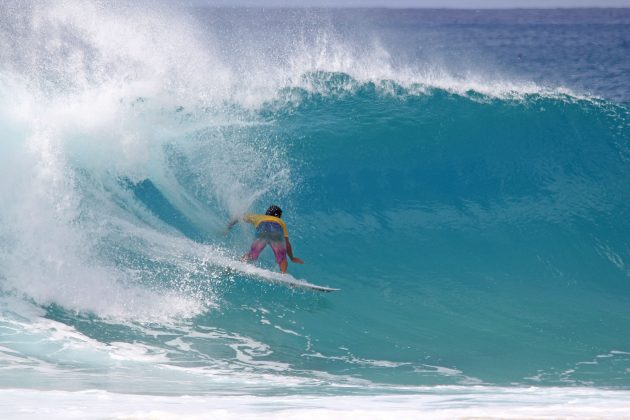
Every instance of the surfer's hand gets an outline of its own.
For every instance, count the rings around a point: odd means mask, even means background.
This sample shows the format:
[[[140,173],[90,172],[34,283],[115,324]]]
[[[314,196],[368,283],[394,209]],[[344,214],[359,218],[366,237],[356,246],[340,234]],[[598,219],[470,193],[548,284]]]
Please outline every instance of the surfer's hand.
[[[231,232],[230,231],[235,224],[238,223],[238,219],[232,219],[227,225],[223,231],[223,236],[229,236],[227,235]]]
[[[293,263],[304,264],[304,261],[299,258],[295,257],[291,257],[291,260]]]
[[[239,219],[232,219],[227,225],[225,229],[224,234],[227,235],[232,228],[237,222],[238,224]]]

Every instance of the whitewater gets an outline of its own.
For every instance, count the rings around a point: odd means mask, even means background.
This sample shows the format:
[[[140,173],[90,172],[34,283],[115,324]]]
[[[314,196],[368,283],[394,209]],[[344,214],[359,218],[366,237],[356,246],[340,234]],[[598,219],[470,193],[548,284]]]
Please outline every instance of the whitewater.
[[[211,8],[188,3],[66,1],[3,1],[0,13],[0,418],[393,418],[629,418],[630,408],[630,83],[630,13],[629,9],[476,11],[436,10]],[[293,277],[342,290],[324,294],[263,281],[260,268],[234,269],[253,239],[253,229],[241,223],[226,235],[226,223],[248,212],[261,213],[272,203],[281,206],[296,255],[306,264],[288,266]],[[272,252],[265,249],[257,266],[277,271]]]

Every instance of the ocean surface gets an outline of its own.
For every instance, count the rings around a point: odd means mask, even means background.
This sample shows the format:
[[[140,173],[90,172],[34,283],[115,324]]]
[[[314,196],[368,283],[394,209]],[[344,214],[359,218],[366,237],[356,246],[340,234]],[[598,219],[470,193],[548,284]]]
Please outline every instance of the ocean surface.
[[[0,5],[0,418],[416,418],[575,418],[624,418],[630,410],[630,9],[550,10],[217,9],[172,2],[6,1]],[[241,223],[225,234],[227,222],[248,212],[262,213],[272,203],[282,207],[295,254],[306,263],[288,265],[291,276],[342,290],[324,294],[289,288],[231,268],[253,241],[252,227]],[[277,271],[272,252],[266,248],[257,265]]]

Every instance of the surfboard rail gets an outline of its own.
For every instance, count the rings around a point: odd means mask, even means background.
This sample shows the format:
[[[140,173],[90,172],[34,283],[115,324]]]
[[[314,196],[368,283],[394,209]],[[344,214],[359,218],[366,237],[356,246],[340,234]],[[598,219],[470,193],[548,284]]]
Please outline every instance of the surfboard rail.
[[[295,278],[291,274],[275,272],[246,263],[238,261],[232,261],[228,264],[228,268],[238,271],[244,274],[252,276],[267,282],[279,284],[290,287],[298,288],[328,293],[336,291],[340,291],[340,289],[311,283],[305,280]]]

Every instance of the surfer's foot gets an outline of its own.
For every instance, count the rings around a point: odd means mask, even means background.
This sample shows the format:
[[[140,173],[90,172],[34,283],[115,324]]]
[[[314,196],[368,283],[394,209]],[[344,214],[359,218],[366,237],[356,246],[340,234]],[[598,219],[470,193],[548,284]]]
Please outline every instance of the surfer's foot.
[[[244,254],[240,259],[240,261],[246,263],[251,261],[251,258],[249,254]]]

